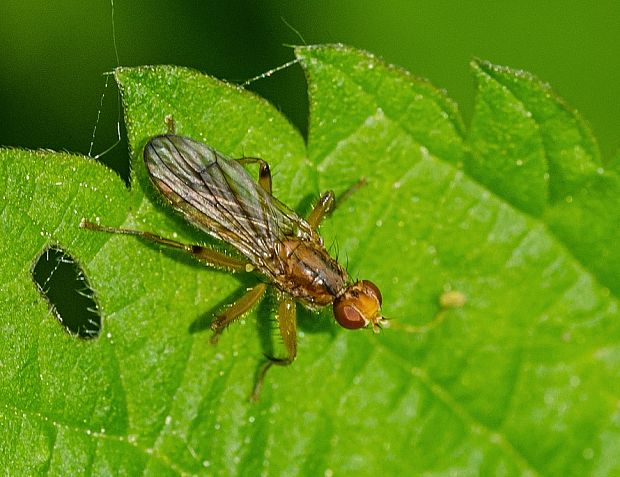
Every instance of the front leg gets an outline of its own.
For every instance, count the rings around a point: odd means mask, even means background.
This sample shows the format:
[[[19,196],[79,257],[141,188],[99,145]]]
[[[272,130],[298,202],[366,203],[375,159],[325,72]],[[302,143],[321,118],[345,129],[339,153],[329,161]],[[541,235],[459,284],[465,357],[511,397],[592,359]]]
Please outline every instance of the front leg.
[[[261,368],[258,373],[256,383],[253,392],[250,399],[258,402],[266,374],[273,365],[284,366],[290,365],[295,359],[297,352],[296,329],[296,306],[294,300],[289,297],[280,297],[277,315],[277,319],[281,336],[287,353],[286,357],[280,358],[267,356],[268,360]]]
[[[335,202],[335,196],[334,192],[330,190],[322,194],[317,202],[314,206],[307,218],[307,221],[312,228],[316,230],[326,215],[334,208]]]
[[[334,192],[330,190],[322,194],[308,216],[307,221],[315,231],[319,227],[322,221],[327,215],[331,213],[354,193],[366,184],[366,179],[362,177],[360,180],[347,189],[337,201]]]

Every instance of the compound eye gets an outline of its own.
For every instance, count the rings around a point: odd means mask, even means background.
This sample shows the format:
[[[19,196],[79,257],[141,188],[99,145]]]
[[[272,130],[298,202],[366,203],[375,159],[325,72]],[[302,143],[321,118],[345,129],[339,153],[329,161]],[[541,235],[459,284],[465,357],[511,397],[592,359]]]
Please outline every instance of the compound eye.
[[[368,323],[368,322],[356,308],[350,304],[339,301],[334,303],[333,312],[334,310],[334,316],[337,322],[343,327],[347,329],[357,329],[365,327]]]
[[[376,285],[372,282],[367,280],[362,280],[361,282],[364,287],[372,294],[376,297],[380,305],[382,305],[382,296],[380,291]]]

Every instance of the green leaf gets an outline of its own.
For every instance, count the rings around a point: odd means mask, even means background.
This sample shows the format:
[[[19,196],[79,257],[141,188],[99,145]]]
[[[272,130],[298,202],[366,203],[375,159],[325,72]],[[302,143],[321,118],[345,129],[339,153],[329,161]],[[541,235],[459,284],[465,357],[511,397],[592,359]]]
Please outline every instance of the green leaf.
[[[620,294],[620,222],[620,181],[617,171],[604,169],[599,156],[598,147],[589,129],[578,115],[555,96],[550,87],[528,74],[492,65],[486,62],[474,62],[472,66],[477,79],[479,93],[469,139],[473,152],[468,158],[467,170],[472,176],[515,207],[539,219],[567,246],[578,261],[617,296]]]
[[[479,91],[470,133],[466,132],[455,105],[431,85],[366,53],[340,46],[299,47],[295,51],[307,75],[311,107],[307,150],[298,132],[269,104],[237,87],[178,67],[122,68],[115,73],[123,94],[134,176],[129,192],[114,174],[88,159],[61,154],[7,150],[0,153],[1,249],[6,264],[0,271],[0,374],[0,464],[12,474],[181,475],[296,474],[389,475],[433,473],[467,475],[608,475],[619,472],[616,455],[620,449],[620,368],[618,292],[618,170],[602,166],[594,140],[581,120],[534,77],[481,62],[473,63]],[[319,314],[299,313],[299,358],[292,366],[270,370],[260,403],[247,401],[263,352],[271,352],[272,299],[232,327],[214,347],[198,325],[251,280],[209,270],[174,251],[163,250],[132,237],[105,235],[78,229],[81,217],[153,232],[191,242],[211,242],[171,213],[150,187],[140,157],[147,138],[165,131],[164,116],[173,114],[178,132],[202,141],[231,156],[260,156],[271,162],[275,195],[304,213],[318,192],[331,188],[341,193],[365,175],[368,184],[349,198],[321,228],[326,244],[337,249],[354,277],[371,279],[382,288],[385,314],[392,319],[392,327],[379,335],[338,329],[327,310]],[[99,338],[85,342],[67,334],[54,318],[31,280],[32,263],[49,244],[59,244],[80,262],[105,317]],[[466,304],[443,310],[437,301],[449,289],[463,295]]]

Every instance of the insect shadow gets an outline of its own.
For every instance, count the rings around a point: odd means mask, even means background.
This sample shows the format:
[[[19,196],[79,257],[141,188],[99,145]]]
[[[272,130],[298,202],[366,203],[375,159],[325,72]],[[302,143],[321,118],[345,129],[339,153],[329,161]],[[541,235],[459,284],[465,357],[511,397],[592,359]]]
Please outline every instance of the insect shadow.
[[[211,331],[211,325],[216,317],[228,306],[240,298],[246,291],[257,283],[257,278],[250,273],[233,275],[240,284],[237,289],[197,316],[188,327],[189,334],[196,334]],[[256,327],[260,340],[261,348],[264,354],[271,356],[275,353],[273,336],[278,327],[274,312],[277,308],[277,300],[273,291],[269,291],[256,307]],[[318,312],[313,312],[300,306],[297,311],[299,330],[309,334],[327,333],[333,337],[337,336],[336,329],[329,320]],[[182,261],[198,268],[204,268],[201,264],[183,254],[179,254]],[[178,258],[174,250],[167,252],[171,257]],[[224,271],[216,271],[216,273],[229,274]]]

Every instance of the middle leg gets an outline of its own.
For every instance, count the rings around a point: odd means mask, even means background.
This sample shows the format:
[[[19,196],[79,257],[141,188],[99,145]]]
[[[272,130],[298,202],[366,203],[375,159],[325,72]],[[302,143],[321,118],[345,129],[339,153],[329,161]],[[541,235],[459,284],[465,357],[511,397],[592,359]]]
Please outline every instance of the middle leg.
[[[270,195],[272,194],[272,179],[270,169],[268,163],[262,159],[258,158],[248,157],[237,159],[237,162],[244,164],[252,164],[259,163],[259,177],[258,182],[261,187]]]
[[[210,340],[213,344],[217,343],[220,335],[227,326],[253,308],[263,296],[267,288],[266,283],[259,283],[249,290],[236,301],[229,306],[226,310],[215,318],[211,325],[211,329],[213,330],[213,334]]]

